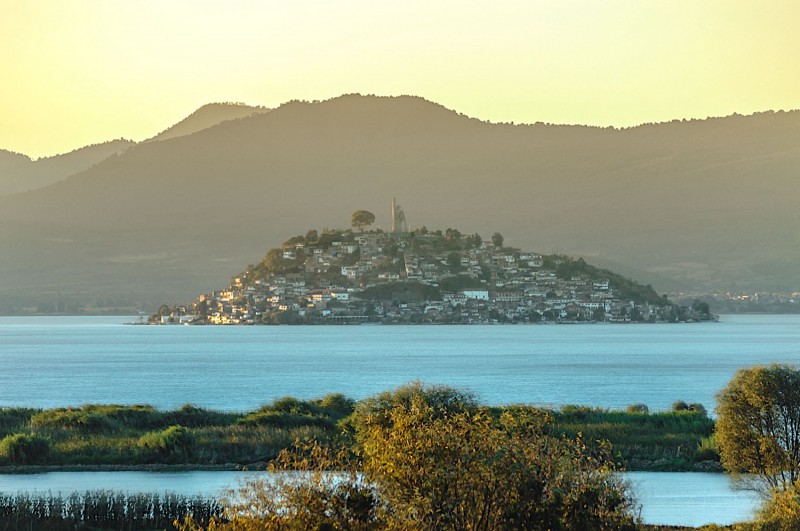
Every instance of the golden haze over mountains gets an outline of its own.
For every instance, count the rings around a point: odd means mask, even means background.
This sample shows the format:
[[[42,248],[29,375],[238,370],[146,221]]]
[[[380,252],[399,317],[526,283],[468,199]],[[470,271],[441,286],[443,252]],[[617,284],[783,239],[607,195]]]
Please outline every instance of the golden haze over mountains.
[[[289,235],[330,226],[347,227],[352,211],[363,208],[377,213],[377,224],[388,230],[391,197],[403,203],[411,227],[453,227],[487,236],[498,230],[512,246],[587,257],[664,291],[675,288],[708,289],[796,289],[800,260],[800,174],[800,112],[793,111],[644,125],[625,129],[540,124],[524,125],[484,123],[420,98],[348,95],[322,102],[291,102],[272,110],[224,104],[207,112],[172,131],[133,146],[121,141],[92,147],[79,168],[65,165],[51,173],[51,184],[24,193],[0,195],[0,299],[44,296],[123,297],[146,304],[166,300],[184,300],[224,280]],[[15,166],[51,164],[0,151],[0,192],[12,191],[7,184]]]

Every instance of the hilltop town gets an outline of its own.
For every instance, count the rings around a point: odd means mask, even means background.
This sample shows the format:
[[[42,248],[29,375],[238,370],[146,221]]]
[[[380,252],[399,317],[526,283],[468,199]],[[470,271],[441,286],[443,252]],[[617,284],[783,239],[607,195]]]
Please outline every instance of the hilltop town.
[[[562,255],[546,255],[505,246],[502,234],[494,233],[488,241],[477,234],[465,235],[456,229],[430,230],[425,227],[409,231],[401,208],[392,203],[392,230],[367,230],[376,217],[368,211],[353,212],[351,228],[315,230],[286,239],[280,247],[270,249],[260,263],[246,267],[225,289],[203,294],[187,306],[162,307],[150,319],[150,323],[201,324],[471,324],[484,323],[671,322],[714,319],[707,304],[698,302],[690,306],[677,306],[653,290],[614,273]]]

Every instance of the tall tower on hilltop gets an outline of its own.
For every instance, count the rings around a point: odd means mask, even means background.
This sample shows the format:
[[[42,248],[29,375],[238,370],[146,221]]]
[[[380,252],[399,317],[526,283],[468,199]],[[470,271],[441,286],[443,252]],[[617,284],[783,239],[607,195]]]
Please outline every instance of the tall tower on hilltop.
[[[392,216],[391,233],[404,233],[408,232],[408,229],[406,221],[405,215],[401,207],[396,203],[396,199],[394,197],[392,200]]]

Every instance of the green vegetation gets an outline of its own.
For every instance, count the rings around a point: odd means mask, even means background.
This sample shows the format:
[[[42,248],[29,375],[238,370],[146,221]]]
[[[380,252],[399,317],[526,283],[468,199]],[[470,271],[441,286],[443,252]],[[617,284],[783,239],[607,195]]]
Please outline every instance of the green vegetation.
[[[739,370],[729,384],[717,394],[719,419],[716,433],[725,469],[735,474],[744,473],[756,474],[768,488],[778,491],[787,491],[796,487],[800,476],[800,371],[788,365],[771,365]]]
[[[479,289],[487,289],[487,285],[485,284],[479,279],[466,275],[457,275],[443,278],[439,283],[440,289],[442,290],[455,292],[460,290]]]
[[[401,281],[372,286],[360,292],[359,296],[364,299],[379,301],[389,301],[408,302],[413,301],[436,300],[441,298],[440,291],[435,287],[417,282],[411,281]]]
[[[716,452],[713,440],[714,421],[708,418],[704,411],[687,410],[652,413],[642,409],[643,404],[635,404],[625,412],[574,406],[567,406],[554,413],[554,433],[574,437],[580,433],[587,444],[597,441],[609,441],[614,457],[618,464],[629,470],[673,471],[718,469],[719,456]]]
[[[306,471],[274,481],[252,481],[236,493],[223,518],[211,528],[232,530],[279,529],[351,529],[358,530],[403,529],[478,530],[511,529],[635,529],[632,500],[624,483],[619,479],[604,447],[588,449],[581,440],[550,435],[550,414],[531,408],[506,408],[501,412],[479,406],[471,395],[448,388],[411,384],[360,402],[349,424],[354,445],[345,448],[302,443],[282,453],[272,469]],[[183,529],[198,529],[193,521],[187,520]]]
[[[211,466],[234,466],[269,461],[297,440],[328,440],[338,433],[337,423],[352,412],[354,402],[339,394],[332,394],[318,400],[303,401],[292,398],[281,399],[254,412],[242,414],[210,411],[189,405],[174,411],[161,412],[149,406],[89,405],[78,408],[62,408],[47,410],[0,408],[0,466],[61,466],[80,465],[103,466],[178,465]]]
[[[504,242],[504,238],[501,233],[497,232],[495,232],[492,236],[491,240],[493,245],[496,247],[502,247]]]
[[[181,426],[171,426],[163,430],[156,432],[150,432],[140,437],[137,442],[137,447],[144,450],[143,457],[157,461],[165,460],[168,462],[185,462],[191,459],[195,442],[193,434],[187,431],[187,429]]]
[[[12,471],[74,465],[121,465],[248,466],[297,471],[268,481],[252,480],[224,501],[100,492],[69,496],[35,495],[0,496],[0,529],[169,528],[175,520],[179,529],[487,529],[506,528],[555,529],[658,529],[636,524],[632,515],[633,501],[614,470],[720,470],[720,450],[725,468],[734,472],[775,472],[761,477],[773,487],[755,522],[733,526],[741,531],[795,529],[800,518],[800,492],[790,457],[798,414],[798,370],[778,365],[742,370],[719,395],[717,430],[702,405],[676,401],[669,412],[650,412],[645,404],[631,404],[625,412],[569,405],[555,411],[522,405],[483,407],[467,392],[415,383],[356,402],[339,393],[308,401],[287,396],[248,414],[216,412],[188,405],[174,411],[159,411],[149,406],[92,405],[48,410],[0,408],[0,466]],[[758,438],[750,430],[759,425]]]
[[[617,296],[623,299],[628,299],[638,303],[647,303],[662,306],[669,304],[668,300],[661,296],[649,285],[644,286],[630,279],[606,269],[599,268],[586,263],[583,258],[574,259],[570,257],[561,255],[551,255],[544,258],[544,268],[553,268],[560,279],[567,279],[578,276],[585,276],[591,278],[606,278],[617,291]]]
[[[351,226],[357,228],[361,231],[363,231],[363,228],[372,224],[375,220],[375,215],[369,211],[363,210],[354,211],[351,217]]]
[[[264,480],[250,480],[224,501],[93,492],[64,498],[50,495],[0,495],[0,529],[38,528],[59,529],[157,528],[200,529],[592,529],[662,529],[636,523],[628,487],[613,471],[720,469],[719,459],[730,473],[756,473],[770,489],[755,521],[731,526],[739,531],[796,529],[800,523],[800,484],[795,460],[800,422],[800,370],[785,365],[742,369],[719,395],[717,429],[702,405],[676,401],[671,411],[651,413],[645,404],[631,404],[625,412],[571,405],[554,411],[522,405],[491,407],[479,405],[471,394],[452,389],[415,383],[356,402],[338,393],[314,401],[286,397],[247,414],[211,412],[191,405],[164,413],[147,406],[100,405],[42,410],[19,408],[0,408],[0,462],[6,469],[77,464],[183,464],[191,466],[261,462],[272,471],[294,471]]]
[[[149,406],[94,405],[46,410],[11,408],[0,409],[0,466],[105,466],[180,465],[206,467],[264,464],[297,441],[334,441],[345,430],[352,437],[353,410],[364,406],[341,394],[330,394],[318,400],[301,400],[287,396],[251,412],[241,413],[218,412],[187,405],[173,411],[159,411]],[[554,421],[548,429],[555,435],[575,438],[580,434],[587,445],[594,447],[601,441],[609,441],[616,465],[632,470],[677,470],[716,469],[709,462],[719,461],[713,430],[713,422],[697,404],[678,411],[649,413],[643,404],[629,406],[628,412],[569,406],[557,411],[544,411],[531,406],[495,407],[488,409],[496,419],[505,414],[532,416],[545,413]]]
[[[0,441],[0,462],[5,462],[9,464],[16,465],[39,464],[45,461],[50,450],[49,441],[35,433],[16,433],[18,434],[8,435]]]

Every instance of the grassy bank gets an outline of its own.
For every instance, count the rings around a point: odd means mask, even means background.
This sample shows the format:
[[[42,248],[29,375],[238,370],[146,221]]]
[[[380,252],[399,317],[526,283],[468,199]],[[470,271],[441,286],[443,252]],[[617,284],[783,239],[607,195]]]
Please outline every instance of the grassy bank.
[[[714,422],[701,410],[684,410],[650,413],[643,409],[634,407],[629,411],[612,411],[586,407],[568,406],[554,413],[554,432],[575,438],[579,433],[588,445],[603,439],[611,444],[614,457],[621,466],[630,471],[722,471],[713,438]]]
[[[320,400],[302,401],[291,398],[281,399],[256,411],[244,414],[216,412],[188,405],[174,411],[159,411],[149,406],[89,405],[78,408],[64,408],[45,410],[18,408],[0,409],[0,467],[40,466],[111,466],[122,467],[160,465],[233,466],[269,461],[296,440],[327,440],[340,432],[337,423],[352,412],[353,402],[341,395],[330,395]]]
[[[249,413],[216,412],[188,405],[173,411],[159,411],[149,406],[91,405],[81,407],[43,410],[27,408],[0,408],[0,472],[15,473],[43,470],[154,470],[259,468],[263,466],[296,440],[338,441],[349,445],[349,417],[356,403],[340,394],[332,394],[321,399],[305,401],[287,397]],[[573,438],[580,433],[584,442],[591,447],[599,441],[609,441],[618,464],[629,470],[713,470],[718,459],[710,438],[713,431],[713,421],[702,411],[677,411],[650,413],[635,408],[631,411],[612,411],[584,407],[569,406],[551,412],[553,433]],[[515,406],[511,408],[493,408],[498,414],[505,410],[528,410],[531,406]]]

